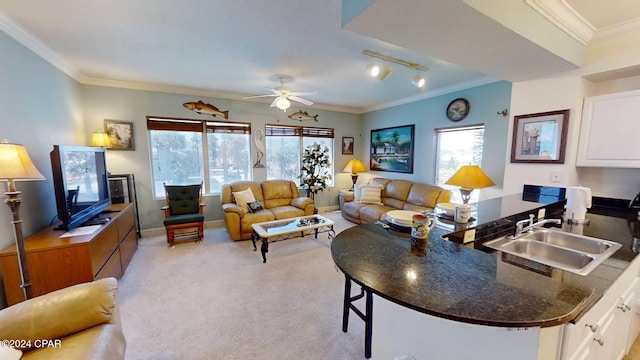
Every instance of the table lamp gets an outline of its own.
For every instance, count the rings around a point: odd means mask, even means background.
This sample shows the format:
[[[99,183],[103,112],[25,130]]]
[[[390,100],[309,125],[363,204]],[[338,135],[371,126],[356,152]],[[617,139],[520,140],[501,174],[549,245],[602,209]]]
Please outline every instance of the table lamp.
[[[450,178],[444,183],[449,185],[460,186],[461,196],[464,204],[467,204],[471,196],[472,190],[488,187],[496,184],[483,172],[479,166],[475,165],[464,165]]]
[[[31,282],[27,264],[26,253],[21,222],[19,215],[19,208],[21,203],[20,192],[16,190],[14,181],[37,180],[43,180],[44,178],[34,165],[23,145],[9,143],[5,138],[0,144],[0,181],[8,181],[5,203],[9,206],[13,216],[14,234],[16,239],[17,256],[22,282],[21,286],[26,300],[31,298]]]
[[[98,147],[103,147],[108,148],[112,146],[111,142],[110,142],[108,134],[105,133],[101,131],[97,131],[92,134],[92,137],[91,146]]]
[[[357,180],[358,176],[358,172],[366,172],[367,170],[363,163],[360,161],[356,159],[351,159],[347,164],[343,170],[343,172],[347,172],[351,173],[351,176],[353,184],[351,190],[353,190]]]

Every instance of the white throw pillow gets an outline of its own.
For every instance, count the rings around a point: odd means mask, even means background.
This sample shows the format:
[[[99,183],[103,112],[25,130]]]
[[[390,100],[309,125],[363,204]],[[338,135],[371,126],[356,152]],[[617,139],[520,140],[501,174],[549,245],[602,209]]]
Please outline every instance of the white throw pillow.
[[[237,192],[233,192],[233,194],[236,204],[241,207],[246,211],[249,212],[249,208],[247,204],[250,203],[254,202],[256,200],[252,191],[250,187],[245,190]]]
[[[20,359],[22,355],[22,351],[19,350],[12,347],[6,346],[0,346],[0,360],[16,360]]]
[[[378,185],[373,185],[364,184],[360,185],[355,185],[354,190],[354,201],[356,202],[374,204],[383,205],[381,198],[381,193],[384,186]]]

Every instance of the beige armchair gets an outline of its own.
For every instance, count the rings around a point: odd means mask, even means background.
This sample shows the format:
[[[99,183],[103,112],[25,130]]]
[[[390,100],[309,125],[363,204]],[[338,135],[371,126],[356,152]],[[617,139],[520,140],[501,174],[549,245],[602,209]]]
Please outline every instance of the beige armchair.
[[[30,360],[37,359],[124,359],[126,343],[121,326],[116,304],[117,282],[116,278],[106,278],[97,281],[75,285],[24,301],[4,309],[0,310],[0,339],[18,340],[15,345],[23,352],[22,359]]]

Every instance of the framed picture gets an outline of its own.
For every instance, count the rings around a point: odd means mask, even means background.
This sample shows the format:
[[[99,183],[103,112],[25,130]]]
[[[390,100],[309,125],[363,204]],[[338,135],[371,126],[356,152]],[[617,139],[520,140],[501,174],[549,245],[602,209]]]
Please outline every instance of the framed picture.
[[[354,137],[342,137],[342,154],[345,155],[353,155],[354,153]]]
[[[104,120],[105,133],[107,134],[111,143],[111,147],[108,149],[119,150],[135,150],[134,142],[133,123],[129,122],[109,120]]]
[[[515,116],[514,121],[511,158],[511,163],[564,163],[569,116],[570,109],[531,114]]]
[[[370,169],[373,171],[383,171],[407,173],[413,173],[414,134],[415,125],[407,125],[403,126],[386,128],[371,130],[370,147]]]

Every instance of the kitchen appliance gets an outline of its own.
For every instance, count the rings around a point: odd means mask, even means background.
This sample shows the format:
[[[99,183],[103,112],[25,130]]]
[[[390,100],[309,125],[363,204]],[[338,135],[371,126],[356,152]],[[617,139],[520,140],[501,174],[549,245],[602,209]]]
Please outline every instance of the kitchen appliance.
[[[577,186],[567,187],[566,195],[567,199],[565,217],[568,222],[577,223],[585,223],[589,221],[585,219],[587,208],[591,208],[592,204],[592,198],[591,189],[587,187]]]

